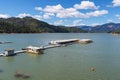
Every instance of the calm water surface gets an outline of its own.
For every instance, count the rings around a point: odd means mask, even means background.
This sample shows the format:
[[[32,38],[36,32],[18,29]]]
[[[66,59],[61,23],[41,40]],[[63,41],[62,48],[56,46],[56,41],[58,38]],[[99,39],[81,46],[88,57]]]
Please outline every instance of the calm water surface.
[[[97,34],[77,33],[53,33],[49,34],[45,33],[47,34],[0,34],[0,41],[9,41],[14,43],[8,44],[0,44],[0,52],[2,52],[7,48],[13,48],[16,50],[20,50],[20,49],[30,45],[37,46],[46,45],[49,41],[54,40],[65,39],[76,38],[80,38],[80,39],[84,38],[88,38],[93,40],[94,42],[90,44],[75,44],[65,47],[61,47],[49,49],[45,50],[43,55],[22,54],[18,54],[17,56],[9,57],[0,57],[0,80],[120,80],[120,36],[114,36],[110,34]],[[14,74],[16,70],[17,70],[21,72],[29,74],[31,77],[28,79],[16,78],[15,79]],[[91,71],[91,67],[92,67],[96,68],[94,72]]]

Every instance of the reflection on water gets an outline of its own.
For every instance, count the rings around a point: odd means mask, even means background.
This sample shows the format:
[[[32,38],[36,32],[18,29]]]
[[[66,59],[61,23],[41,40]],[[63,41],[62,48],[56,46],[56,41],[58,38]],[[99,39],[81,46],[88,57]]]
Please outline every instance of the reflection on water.
[[[14,56],[9,56],[11,57],[4,57],[6,61],[10,62],[14,62]]]

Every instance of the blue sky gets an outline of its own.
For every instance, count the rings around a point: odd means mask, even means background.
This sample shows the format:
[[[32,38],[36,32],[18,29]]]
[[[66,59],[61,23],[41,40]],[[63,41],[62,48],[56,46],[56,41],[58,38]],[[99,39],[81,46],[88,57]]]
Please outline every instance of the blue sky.
[[[69,26],[86,25],[95,25],[102,24],[106,23],[111,22],[119,23],[120,21],[120,0],[0,0],[0,18],[18,17],[22,18],[28,16],[30,16],[39,20],[40,20],[50,23],[48,24],[61,25]]]

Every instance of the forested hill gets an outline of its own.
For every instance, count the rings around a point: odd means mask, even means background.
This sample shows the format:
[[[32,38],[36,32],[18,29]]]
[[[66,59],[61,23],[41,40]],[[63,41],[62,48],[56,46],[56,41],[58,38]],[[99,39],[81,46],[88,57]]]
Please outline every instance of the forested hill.
[[[85,32],[85,31],[75,27],[71,27],[57,26],[51,25],[45,22],[41,21],[38,20],[31,17],[26,17],[22,18],[10,17],[12,18],[8,18],[6,19],[0,18],[0,33],[62,33],[77,32]]]

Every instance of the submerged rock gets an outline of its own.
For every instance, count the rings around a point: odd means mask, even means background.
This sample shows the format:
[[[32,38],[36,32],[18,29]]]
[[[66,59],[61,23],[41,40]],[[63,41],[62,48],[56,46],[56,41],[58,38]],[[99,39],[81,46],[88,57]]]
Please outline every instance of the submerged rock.
[[[30,78],[30,75],[22,73],[18,71],[16,71],[14,76],[20,78],[25,78],[23,79]]]
[[[16,71],[14,76],[17,77],[22,77],[24,75],[18,71]]]
[[[26,74],[22,74],[24,75],[21,77],[26,78],[30,78],[30,75]]]

